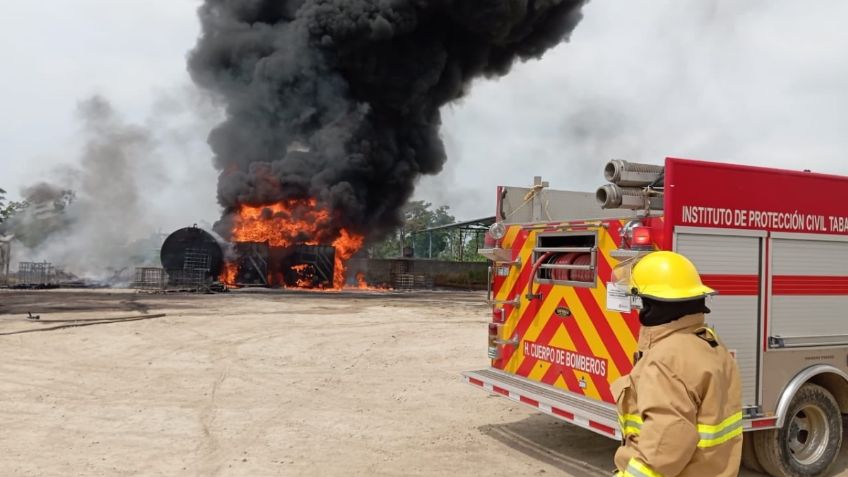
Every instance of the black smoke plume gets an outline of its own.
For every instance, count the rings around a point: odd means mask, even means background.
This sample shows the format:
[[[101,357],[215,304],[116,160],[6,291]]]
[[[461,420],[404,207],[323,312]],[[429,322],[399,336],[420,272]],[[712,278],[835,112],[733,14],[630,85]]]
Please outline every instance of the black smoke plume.
[[[337,225],[372,237],[400,222],[400,208],[410,198],[419,175],[439,173],[447,157],[440,135],[440,107],[463,96],[475,78],[506,75],[515,61],[540,57],[546,50],[566,39],[580,20],[584,0],[205,0],[199,11],[203,34],[189,57],[189,71],[197,84],[220,95],[226,103],[226,120],[212,131],[209,138],[219,176],[218,199],[225,210],[225,218],[241,204],[262,205],[289,199],[313,197],[334,216]],[[226,219],[220,228],[227,233]]]

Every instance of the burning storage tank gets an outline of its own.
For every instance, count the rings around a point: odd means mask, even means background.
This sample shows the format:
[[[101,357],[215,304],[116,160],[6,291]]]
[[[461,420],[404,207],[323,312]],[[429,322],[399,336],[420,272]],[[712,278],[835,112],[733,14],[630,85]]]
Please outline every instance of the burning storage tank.
[[[234,260],[230,263],[235,267],[234,277],[229,284],[239,286],[265,286],[295,288],[313,288],[328,289],[334,287],[335,275],[335,247],[327,245],[313,245],[297,244],[289,246],[272,246],[267,242],[234,242],[233,247]]]
[[[217,280],[231,286],[254,286],[331,289],[344,280],[344,261],[361,247],[361,240],[345,241],[348,237],[345,233],[331,244],[317,244],[298,241],[291,243],[280,240],[240,240],[236,237],[229,243],[200,228],[194,226],[180,229],[168,236],[162,246],[160,256],[163,269],[167,272],[167,280],[170,285],[200,287]],[[263,229],[280,233],[280,223],[266,224],[260,221],[258,225],[266,225]]]
[[[228,237],[233,246],[228,254],[222,281],[229,285],[250,285],[293,288],[340,289],[345,286],[345,263],[364,245],[364,237],[338,226],[335,216],[328,210],[318,204],[316,199],[294,199],[265,205],[243,205],[233,212],[227,221],[219,223],[222,227],[221,234]]]
[[[167,237],[162,246],[160,254],[160,259],[163,267],[167,273],[171,282],[186,280],[202,280],[207,281],[216,279],[221,273],[224,261],[223,247],[214,236],[200,228],[193,226],[177,230]]]
[[[332,288],[334,284],[335,247],[326,245],[296,245],[290,249],[291,253],[285,260],[283,281],[288,285],[294,284],[299,287],[305,287],[309,288],[322,287]]]

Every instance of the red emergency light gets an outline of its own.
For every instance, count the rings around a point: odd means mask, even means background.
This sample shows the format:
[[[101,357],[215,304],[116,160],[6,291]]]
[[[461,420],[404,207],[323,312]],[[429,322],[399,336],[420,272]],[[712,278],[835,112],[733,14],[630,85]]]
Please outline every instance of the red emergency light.
[[[650,228],[643,226],[640,226],[633,228],[632,233],[631,246],[635,248],[638,247],[640,248],[645,247],[652,248],[652,237]]]
[[[626,225],[624,230],[625,242],[628,248],[635,250],[652,250],[654,247],[652,233],[650,228],[646,226],[640,221],[633,221]]]

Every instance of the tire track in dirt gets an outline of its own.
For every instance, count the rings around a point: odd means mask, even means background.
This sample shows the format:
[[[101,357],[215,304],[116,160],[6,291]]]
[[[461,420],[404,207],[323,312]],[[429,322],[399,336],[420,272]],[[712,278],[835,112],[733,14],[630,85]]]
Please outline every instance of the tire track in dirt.
[[[223,466],[223,461],[221,457],[221,447],[219,439],[214,428],[216,419],[218,390],[225,381],[229,375],[228,367],[224,367],[213,381],[209,393],[209,397],[201,406],[199,413],[199,419],[202,431],[202,438],[195,451],[195,459],[198,476],[219,476]]]

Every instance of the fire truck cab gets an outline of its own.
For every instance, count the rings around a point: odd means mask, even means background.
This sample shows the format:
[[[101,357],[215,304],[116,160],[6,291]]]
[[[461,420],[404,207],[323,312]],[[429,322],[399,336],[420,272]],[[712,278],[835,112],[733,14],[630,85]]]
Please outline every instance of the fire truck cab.
[[[777,477],[825,475],[837,457],[842,442],[842,414],[848,413],[848,206],[848,177],[673,158],[667,158],[662,166],[612,160],[603,171],[608,183],[593,193],[552,190],[538,178],[531,188],[498,186],[496,220],[480,253],[490,259],[489,303],[493,314],[488,327],[488,367],[462,373],[469,384],[533,407],[552,416],[614,439],[622,438],[610,383],[631,370],[639,332],[638,314],[625,290],[614,283],[614,269],[626,260],[657,250],[674,250],[687,256],[698,268],[704,283],[719,292],[708,300],[708,322],[737,359],[743,383],[745,445],[742,465]]]

